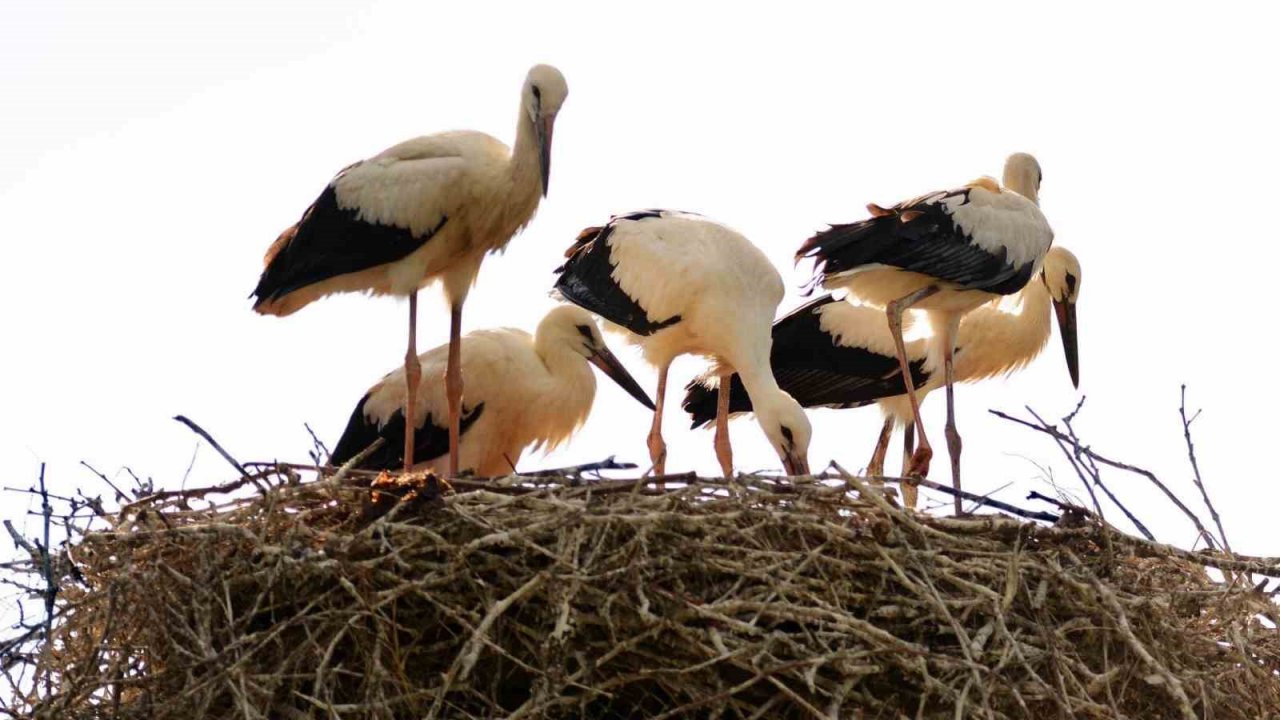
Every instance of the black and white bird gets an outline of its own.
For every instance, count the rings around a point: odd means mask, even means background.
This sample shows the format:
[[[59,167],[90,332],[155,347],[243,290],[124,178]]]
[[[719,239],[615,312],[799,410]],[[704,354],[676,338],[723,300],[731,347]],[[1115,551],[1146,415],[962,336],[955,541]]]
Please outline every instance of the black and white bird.
[[[267,252],[264,270],[252,295],[258,313],[285,317],[322,296],[344,291],[409,297],[409,339],[405,362],[406,389],[399,399],[415,396],[419,378],[416,345],[417,291],[439,279],[451,309],[450,355],[445,377],[448,390],[450,459],[455,458],[460,429],[463,383],[458,364],[462,306],[486,254],[501,249],[532,218],[548,187],[554,121],[568,93],[564,76],[550,65],[537,65],[529,71],[522,90],[514,150],[487,134],[471,131],[446,132],[408,140],[340,171],[297,223],[284,231]],[[413,464],[413,417],[405,437],[405,468]]]
[[[800,405],[777,385],[769,366],[771,323],[785,292],[781,277],[760,250],[737,232],[695,214],[663,210],[648,210],[613,217],[605,226],[586,228],[567,253],[568,260],[557,271],[556,291],[566,299],[598,315],[627,332],[628,339],[640,346],[646,359],[658,368],[657,406],[647,444],[656,473],[665,472],[666,448],[661,429],[668,366],[681,354],[699,354],[711,359],[725,379],[736,370],[753,402],[757,421],[790,475],[808,474],[807,453],[812,427]],[[732,456],[727,427],[728,405],[717,414],[715,451],[725,477],[732,474]]]
[[[461,438],[457,467],[484,477],[511,474],[526,448],[550,450],[567,440],[586,420],[595,398],[596,382],[588,363],[594,364],[650,410],[654,404],[608,348],[593,317],[579,307],[558,306],[543,318],[534,335],[512,328],[473,331],[462,337],[460,359],[469,386],[461,424]],[[403,465],[405,426],[403,395],[404,371],[401,367],[374,385],[358,403],[329,461],[337,466],[349,461],[380,437],[386,442],[361,461],[360,468],[392,470]],[[427,380],[419,385],[414,407],[419,427],[414,435],[416,468],[444,472],[451,464],[447,431],[448,399],[439,379],[449,358],[446,344],[421,354],[417,359]]]
[[[780,387],[807,408],[854,408],[877,402],[886,420],[866,472],[871,476],[882,475],[886,452],[895,426],[904,428],[904,466],[908,464],[913,442],[912,411],[884,311],[867,305],[855,305],[825,294],[774,323],[771,367]],[[967,314],[960,323],[955,346],[955,382],[974,382],[1015,372],[1041,354],[1051,335],[1051,316],[1056,316],[1072,386],[1079,386],[1079,369],[1076,312],[1082,278],[1079,262],[1067,249],[1055,245],[1047,254],[1040,275],[1015,295],[990,302]],[[920,400],[943,385],[945,375],[936,345],[923,335],[905,343],[912,375]],[[718,381],[706,375],[689,384],[682,407],[691,414],[694,428],[713,422],[719,400]],[[752,404],[736,374],[730,380],[730,413],[750,412]],[[904,503],[915,506],[915,486],[903,485]]]
[[[927,475],[932,450],[920,420],[916,392],[902,335],[903,312],[913,308],[927,312],[943,360],[947,401],[946,436],[951,457],[953,484],[960,490],[960,437],[955,427],[953,388],[953,350],[960,320],[965,314],[996,298],[1017,292],[1038,272],[1054,236],[1037,202],[1042,172],[1033,156],[1019,152],[1006,159],[1003,186],[986,176],[957,189],[931,193],[887,208],[869,204],[870,219],[846,225],[835,225],[811,238],[797,251],[797,258],[814,257],[816,278],[827,288],[843,288],[864,303],[884,307],[921,442],[913,456],[907,474]],[[957,494],[955,508],[960,513],[960,498]]]

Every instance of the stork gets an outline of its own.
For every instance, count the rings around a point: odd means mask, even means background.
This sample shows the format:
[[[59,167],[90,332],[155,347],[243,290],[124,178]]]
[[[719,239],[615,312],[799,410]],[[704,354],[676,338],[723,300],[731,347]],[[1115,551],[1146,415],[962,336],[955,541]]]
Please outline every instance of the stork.
[[[867,305],[856,306],[826,294],[782,318],[774,324],[771,366],[779,385],[807,408],[851,408],[878,402],[886,420],[866,472],[881,476],[888,444],[895,426],[904,426],[905,448],[904,465],[908,463],[912,444],[912,411],[884,312]],[[954,381],[973,382],[1014,372],[1029,364],[1044,348],[1050,336],[1051,314],[1056,316],[1071,381],[1078,388],[1079,374],[1076,311],[1082,276],[1078,259],[1066,249],[1056,245],[1047,252],[1039,277],[1013,296],[983,305],[962,318],[956,338]],[[905,343],[919,400],[943,385],[945,374],[926,336]],[[691,414],[695,428],[713,420],[720,395],[712,377],[704,376],[689,384],[683,406]],[[753,407],[736,374],[730,381],[730,413],[750,412]],[[903,485],[904,503],[915,506],[916,487]]]
[[[864,302],[884,307],[920,442],[908,465],[907,474],[927,475],[932,451],[920,419],[918,400],[902,335],[904,311],[914,308],[927,312],[943,362],[947,402],[946,436],[951,462],[953,486],[959,491],[961,439],[955,425],[953,353],[959,324],[962,316],[993,299],[1019,291],[1038,272],[1054,236],[1037,203],[1042,171],[1033,156],[1017,152],[1006,160],[1003,186],[986,176],[957,189],[931,193],[887,208],[869,204],[870,219],[829,228],[804,242],[796,258],[815,258],[815,276],[826,288],[844,288]],[[959,494],[955,498],[956,514],[962,513]]]
[[[534,335],[512,328],[473,331],[462,338],[460,350],[461,367],[468,379],[468,396],[461,423],[461,440],[456,461],[450,454],[447,429],[436,422],[448,416],[447,392],[437,381],[420,384],[414,407],[419,427],[415,437],[416,468],[441,472],[454,465],[484,477],[512,473],[522,453],[529,448],[550,450],[567,440],[585,422],[595,397],[596,381],[588,363],[594,364],[650,410],[653,403],[604,342],[595,320],[581,308],[565,305],[551,310],[539,324]],[[345,464],[381,436],[386,442],[362,461],[362,468],[393,469],[403,464],[403,445],[406,423],[402,393],[405,369],[399,368],[374,385],[357,404],[329,462],[336,465]],[[428,379],[444,369],[451,347],[444,345],[428,351],[416,358]]]
[[[674,357],[689,353],[707,356],[717,364],[723,377],[737,371],[754,404],[759,425],[790,475],[808,474],[807,452],[812,430],[802,407],[777,385],[769,366],[771,323],[785,290],[780,276],[761,251],[739,233],[696,214],[662,210],[647,210],[613,217],[605,226],[587,228],[578,236],[557,276],[556,292],[626,331],[628,339],[640,346],[647,361],[659,368],[656,406],[647,444],[656,474],[665,473],[666,449],[661,430],[667,374]],[[728,408],[724,405],[717,414],[715,444],[717,459],[726,478],[733,474],[732,455],[727,428]]]
[[[409,329],[402,400],[416,396],[420,377],[416,346],[418,289],[440,279],[451,312],[449,353],[445,381],[448,404],[449,475],[456,476],[463,386],[459,363],[462,306],[487,253],[501,249],[533,216],[548,187],[554,121],[569,91],[561,73],[548,64],[531,68],[523,85],[514,150],[489,135],[471,131],[445,132],[405,141],[339,172],[297,222],[278,237],[265,256],[265,268],[253,293],[255,312],[286,317],[315,300],[336,292],[365,292],[409,297]],[[413,403],[405,402],[404,469],[413,466],[416,424]]]

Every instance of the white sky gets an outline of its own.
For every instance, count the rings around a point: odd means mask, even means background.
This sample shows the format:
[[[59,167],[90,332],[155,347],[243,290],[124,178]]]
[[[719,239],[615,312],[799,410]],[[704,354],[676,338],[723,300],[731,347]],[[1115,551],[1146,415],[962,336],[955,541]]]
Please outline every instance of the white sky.
[[[769,253],[793,290],[782,310],[797,306],[809,266],[791,269],[797,245],[825,223],[861,219],[866,202],[888,203],[999,171],[1008,152],[1033,151],[1045,169],[1042,203],[1061,243],[1079,255],[1085,272],[1079,313],[1083,392],[1090,396],[1078,428],[1099,450],[1155,470],[1195,507],[1176,410],[1179,383],[1189,382],[1202,468],[1239,551],[1280,554],[1272,523],[1280,492],[1269,464],[1277,387],[1269,382],[1271,288],[1280,146],[1275,96],[1277,5],[1264,3],[1203,5],[888,3],[832,8],[793,3],[756,13],[736,3],[647,2],[628,12],[610,4],[466,3],[77,2],[10,0],[0,8],[0,232],[6,273],[1,285],[0,482],[26,487],[44,460],[56,488],[97,487],[80,459],[114,476],[125,464],[169,487],[180,483],[198,440],[170,417],[182,412],[200,423],[242,460],[306,460],[308,421],[332,445],[362,392],[403,357],[405,304],[391,299],[330,298],[284,320],[256,316],[248,300],[266,248],[342,167],[409,136],[472,127],[512,141],[521,79],[534,62],[553,62],[565,73],[572,91],[558,121],[550,196],[529,229],[487,262],[464,313],[465,330],[504,324],[531,329],[548,308],[552,271],[578,230],[620,211],[655,206],[699,211],[741,230]],[[1052,442],[987,415],[987,407],[1063,415],[1075,402],[1056,336],[1035,365],[1011,379],[960,388],[957,398],[968,488],[1017,500],[1031,489],[1047,492],[1038,463],[1080,491]],[[602,377],[594,415],[576,442],[545,459],[525,456],[524,470],[597,460],[609,454],[644,463],[648,412]],[[865,465],[881,419],[870,410],[815,412],[811,464]],[[1194,537],[1187,522],[1137,478],[1112,473],[1111,485],[1166,540],[1188,545]],[[685,415],[672,411],[666,424],[671,470],[716,470],[710,431],[688,432]],[[732,425],[739,469],[774,468],[779,464],[752,420]],[[448,317],[433,290],[419,322],[422,349],[446,340]],[[948,483],[940,393],[926,406],[938,452],[932,479]],[[200,449],[189,484],[226,480],[230,471],[209,448]],[[673,368],[671,406],[700,364],[688,359]],[[626,349],[619,353],[648,388],[656,376]],[[21,517],[27,501],[9,493],[2,516]]]

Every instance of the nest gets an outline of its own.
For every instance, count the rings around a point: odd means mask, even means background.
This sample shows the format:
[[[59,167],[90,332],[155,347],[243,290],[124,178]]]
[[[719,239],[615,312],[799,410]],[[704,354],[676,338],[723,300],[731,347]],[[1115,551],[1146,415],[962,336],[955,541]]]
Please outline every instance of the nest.
[[[441,493],[431,482],[372,502],[367,484],[339,476],[303,483],[284,470],[252,497],[204,503],[189,494],[163,494],[125,508],[111,530],[85,535],[69,551],[80,580],[61,589],[58,614],[27,701],[31,716],[45,718],[578,718],[671,717],[776,718],[1264,718],[1280,716],[1280,651],[1269,598],[1248,580],[1250,572],[1278,573],[1276,562],[1185,551],[1127,536],[1087,517],[1045,526],[992,515],[945,519],[903,510],[856,478],[795,481],[751,476],[662,488],[651,480],[591,482],[518,478]]]

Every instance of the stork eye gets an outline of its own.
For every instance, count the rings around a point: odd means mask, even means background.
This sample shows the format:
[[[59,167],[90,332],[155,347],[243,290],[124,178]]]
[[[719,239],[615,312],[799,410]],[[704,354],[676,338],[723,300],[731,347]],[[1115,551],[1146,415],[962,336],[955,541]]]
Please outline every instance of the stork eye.
[[[533,85],[531,89],[534,98],[539,102],[541,101],[541,92],[539,86]]]
[[[790,428],[785,426],[781,426],[781,433],[786,441],[788,446],[794,446],[794,441],[793,434]]]
[[[1065,282],[1067,286],[1068,297],[1075,297],[1078,282],[1078,278],[1068,271],[1065,275]]]
[[[594,341],[594,336],[591,327],[588,325],[577,325],[576,329],[583,337],[589,341]]]

